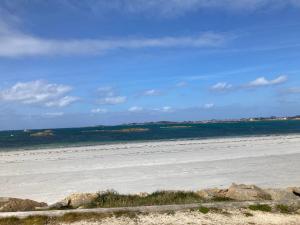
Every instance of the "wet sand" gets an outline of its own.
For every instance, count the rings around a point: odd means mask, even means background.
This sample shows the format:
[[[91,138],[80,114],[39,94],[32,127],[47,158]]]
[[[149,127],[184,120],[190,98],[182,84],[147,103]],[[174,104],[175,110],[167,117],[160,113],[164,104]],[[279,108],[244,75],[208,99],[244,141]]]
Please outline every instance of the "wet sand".
[[[187,140],[117,144],[69,148],[20,151],[0,152],[0,196],[25,198],[52,203],[61,199],[72,192],[94,192],[109,189],[114,189],[123,193],[149,192],[164,189],[194,190],[211,187],[228,187],[232,182],[241,183],[252,183],[264,187],[283,187],[300,185],[300,135],[286,135],[282,136],[248,137],[211,139],[207,140]]]

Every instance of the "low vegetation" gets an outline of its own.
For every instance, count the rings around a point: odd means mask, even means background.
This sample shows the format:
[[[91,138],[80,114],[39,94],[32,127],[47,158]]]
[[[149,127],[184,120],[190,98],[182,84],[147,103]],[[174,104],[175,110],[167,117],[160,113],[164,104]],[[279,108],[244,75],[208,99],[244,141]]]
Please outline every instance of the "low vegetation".
[[[200,203],[203,199],[198,195],[194,192],[174,191],[158,191],[144,196],[142,195],[126,195],[120,194],[114,191],[107,191],[99,194],[97,198],[88,205],[84,206],[87,208],[101,208],[124,207],[144,206],[157,205],[181,204]]]
[[[47,224],[51,225],[65,223],[72,223],[82,221],[100,221],[107,218],[112,217],[127,217],[132,219],[137,217],[137,216],[142,213],[137,212],[125,211],[117,211],[119,212],[111,213],[71,213],[63,214],[65,215],[59,217],[37,216],[30,216],[26,218],[22,219],[21,219],[14,217],[4,218],[0,218],[0,225],[47,225]]]
[[[210,200],[213,201],[220,202],[229,201],[233,201],[233,199],[226,197],[221,197],[218,196],[214,197]]]
[[[256,204],[258,205],[253,205],[249,206],[249,209],[255,211],[271,212],[272,211],[272,207],[266,204]]]
[[[247,217],[253,217],[254,215],[253,214],[248,212],[244,212],[243,214]]]
[[[209,213],[210,209],[206,207],[200,207],[199,210],[199,212],[204,213],[202,214],[206,214]]]
[[[0,221],[0,225],[42,225],[49,224],[50,220],[50,218],[45,216],[30,216],[28,217],[23,219],[15,218],[17,217],[1,218]]]
[[[75,222],[86,221],[101,221],[108,218],[115,217],[117,218],[122,217],[126,217],[132,219],[136,219],[142,215],[146,215],[149,213],[144,213],[137,211],[120,210],[120,211],[113,212],[97,213],[91,212],[67,213],[62,216],[57,217],[39,216],[31,216],[22,219],[15,217],[4,218],[0,218],[0,225],[55,225],[64,223],[65,224],[70,224]],[[198,212],[202,214],[216,213],[228,216],[232,215],[228,211],[220,208],[208,207],[200,206],[199,208],[191,209],[190,212]],[[249,209],[256,211],[270,212],[272,211],[272,207],[268,205],[264,204],[250,205]],[[274,210],[277,210],[282,213],[291,213],[291,209],[285,205],[278,205],[274,207]],[[175,215],[176,211],[172,210],[169,211],[161,212],[162,214],[171,215]],[[246,211],[241,214],[247,217],[254,217],[254,214]]]
[[[292,212],[292,208],[291,210],[290,207],[286,205],[284,205],[280,204],[282,205],[277,205],[276,208],[280,213],[291,213]]]

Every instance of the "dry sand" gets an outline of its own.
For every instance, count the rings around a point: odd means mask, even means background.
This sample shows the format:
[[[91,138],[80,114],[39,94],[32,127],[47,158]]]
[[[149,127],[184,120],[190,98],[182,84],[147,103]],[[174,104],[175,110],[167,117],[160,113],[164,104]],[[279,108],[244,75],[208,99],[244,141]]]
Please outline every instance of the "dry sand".
[[[108,218],[102,221],[98,222],[82,222],[72,223],[72,225],[188,225],[253,225],[300,225],[300,215],[290,215],[269,213],[255,212],[250,212],[254,215],[251,217],[246,217],[241,210],[230,211],[230,215],[226,215],[218,213],[203,214],[199,212],[178,212],[173,215],[161,214],[157,214],[143,215],[133,219],[123,217],[119,218]]]
[[[205,140],[187,140],[120,144],[68,148],[25,151],[0,152],[0,196],[25,198],[52,203],[57,201],[74,192],[94,192],[109,189],[114,189],[123,193],[149,192],[161,189],[171,189],[192,190],[210,187],[228,187],[232,182],[243,183],[252,183],[264,187],[283,187],[300,185],[300,135],[290,135],[286,136],[247,137],[231,138],[224,138]]]

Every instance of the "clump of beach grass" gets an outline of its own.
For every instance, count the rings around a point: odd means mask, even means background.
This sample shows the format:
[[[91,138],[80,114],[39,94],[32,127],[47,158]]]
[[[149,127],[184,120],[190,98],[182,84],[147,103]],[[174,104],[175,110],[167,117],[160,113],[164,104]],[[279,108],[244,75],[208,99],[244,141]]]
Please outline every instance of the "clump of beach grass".
[[[229,201],[233,201],[233,199],[227,197],[223,197],[215,196],[217,197],[213,197],[211,200],[211,201],[220,202]]]
[[[202,214],[206,214],[209,213],[210,209],[206,207],[201,206],[199,209],[199,212],[204,213]]]
[[[292,212],[292,210],[289,206],[281,204],[280,205],[276,205],[276,209],[281,213],[283,213],[287,214]]]
[[[182,204],[200,203],[199,202],[203,201],[202,197],[201,197],[194,192],[176,191],[158,191],[144,196],[136,195],[128,195],[120,194],[115,191],[108,191],[101,193],[99,193],[97,198],[92,202],[84,207],[89,208],[101,208],[124,207],[144,206],[159,205]]]
[[[272,211],[272,207],[266,204],[258,204],[256,205],[250,205],[249,208],[250,210],[257,211],[270,212]]]
[[[2,218],[0,220],[0,225],[42,225],[49,224],[51,218],[50,218],[46,216],[30,216],[23,219],[20,219],[16,217]]]

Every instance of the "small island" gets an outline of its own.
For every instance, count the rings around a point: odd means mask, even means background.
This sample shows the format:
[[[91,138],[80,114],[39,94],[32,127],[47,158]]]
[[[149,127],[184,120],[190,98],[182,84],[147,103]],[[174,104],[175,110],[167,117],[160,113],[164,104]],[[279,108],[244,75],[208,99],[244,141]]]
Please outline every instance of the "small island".
[[[54,136],[54,134],[52,130],[45,130],[43,131],[29,134],[31,135],[29,136],[36,137],[43,137]]]

